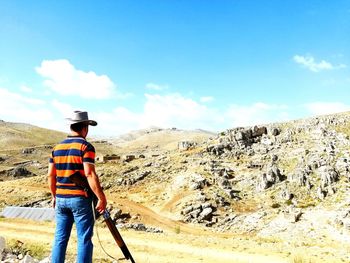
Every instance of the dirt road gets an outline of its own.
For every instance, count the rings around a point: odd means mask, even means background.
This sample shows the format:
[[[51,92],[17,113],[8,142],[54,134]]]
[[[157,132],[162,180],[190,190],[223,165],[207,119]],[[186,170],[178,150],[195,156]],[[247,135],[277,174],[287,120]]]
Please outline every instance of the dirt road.
[[[284,256],[272,255],[255,254],[245,251],[246,247],[237,247],[239,240],[228,238],[204,235],[192,235],[184,233],[172,233],[170,232],[159,234],[131,231],[132,230],[121,230],[121,233],[130,250],[133,255],[136,262],[140,263],[172,263],[205,262],[209,263],[213,262],[270,262],[290,262]],[[54,222],[44,222],[40,223],[36,222],[16,219],[2,219],[0,221],[0,234],[7,239],[21,240],[23,242],[33,243],[43,245],[49,254],[54,230]],[[117,258],[122,258],[122,254],[115,244],[109,232],[102,224],[98,224],[98,230],[101,243],[108,253]],[[96,233],[93,240],[95,245],[94,262],[101,262],[108,259],[101,249]],[[74,257],[76,242],[76,236],[74,231],[68,250],[70,257]],[[128,262],[125,260],[118,260],[118,262]]]

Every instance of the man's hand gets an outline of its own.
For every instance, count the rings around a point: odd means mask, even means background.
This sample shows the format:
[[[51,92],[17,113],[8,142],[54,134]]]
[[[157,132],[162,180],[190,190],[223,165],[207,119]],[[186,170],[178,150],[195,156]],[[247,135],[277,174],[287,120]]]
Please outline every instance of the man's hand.
[[[96,209],[101,215],[106,209],[106,207],[107,203],[105,199],[101,200],[99,199],[95,208],[96,208]]]

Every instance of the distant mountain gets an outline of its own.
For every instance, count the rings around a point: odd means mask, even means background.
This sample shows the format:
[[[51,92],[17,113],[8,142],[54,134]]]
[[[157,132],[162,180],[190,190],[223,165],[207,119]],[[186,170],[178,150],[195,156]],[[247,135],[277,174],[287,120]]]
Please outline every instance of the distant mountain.
[[[151,149],[155,148],[167,150],[174,149],[176,148],[179,141],[192,141],[197,143],[202,142],[213,136],[217,134],[208,131],[197,129],[199,130],[183,130],[175,128],[165,129],[160,128],[156,127],[151,127],[146,129],[135,130],[117,137],[117,138],[111,140],[115,145],[132,150],[137,150],[146,148]]]
[[[67,135],[64,133],[35,126],[29,124],[0,121],[0,150],[9,150],[18,148],[22,147],[35,146],[47,144],[52,144],[56,143],[64,138]]]

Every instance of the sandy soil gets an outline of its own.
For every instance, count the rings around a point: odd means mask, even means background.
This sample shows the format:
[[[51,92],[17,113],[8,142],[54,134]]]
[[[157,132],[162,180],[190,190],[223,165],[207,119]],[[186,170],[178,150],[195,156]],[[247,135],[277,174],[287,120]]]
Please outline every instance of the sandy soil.
[[[242,246],[238,246],[240,239],[205,235],[194,235],[183,233],[172,233],[170,232],[159,234],[140,232],[128,230],[122,230],[120,231],[132,254],[136,262],[149,263],[160,262],[158,263],[189,262],[267,262],[289,262],[286,256],[280,255],[271,255],[257,254],[247,251],[248,247]],[[54,231],[54,223],[50,222],[37,222],[15,219],[0,219],[0,233],[7,239],[11,239],[20,240],[25,243],[29,242],[43,245],[49,252]],[[114,242],[111,235],[101,221],[97,229],[102,245],[109,254],[118,259],[118,262],[128,262],[123,257],[121,252]],[[95,245],[94,261],[99,262],[109,259],[102,250],[96,234],[96,228],[93,241]],[[74,230],[68,250],[70,257],[74,257],[76,241],[76,236]]]
[[[211,263],[224,262],[306,262],[310,263],[317,262],[347,262],[342,255],[341,261],[339,247],[335,244],[322,242],[318,244],[314,240],[309,242],[304,241],[299,244],[292,244],[273,238],[262,239],[252,235],[240,235],[229,233],[213,233],[210,229],[183,223],[168,216],[167,210],[171,208],[177,197],[163,206],[154,208],[148,207],[136,198],[132,200],[121,196],[109,193],[108,198],[109,202],[133,215],[139,215],[141,222],[148,226],[154,226],[165,231],[159,234],[142,232],[131,230],[121,230],[122,235],[137,263],[189,263],[204,262]],[[6,238],[42,245],[49,255],[54,232],[54,222],[39,222],[0,218],[0,235]],[[31,197],[36,196],[40,197],[45,196],[47,189],[46,184],[33,181],[29,179],[23,179],[21,185],[14,181],[0,182],[0,202],[19,195]],[[114,257],[119,259],[123,256],[103,222],[99,222],[97,226],[102,246]],[[101,249],[95,230],[94,242],[95,246],[95,262],[111,262]],[[76,237],[74,231],[68,250],[68,256],[74,259],[76,243]],[[11,189],[10,195],[5,189]],[[118,260],[118,262],[128,262],[125,260]],[[350,250],[342,249],[344,253]]]

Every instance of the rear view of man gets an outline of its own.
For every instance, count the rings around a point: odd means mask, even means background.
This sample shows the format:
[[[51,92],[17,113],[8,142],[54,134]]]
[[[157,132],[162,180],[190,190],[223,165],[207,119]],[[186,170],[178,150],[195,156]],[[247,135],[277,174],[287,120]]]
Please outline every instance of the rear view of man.
[[[89,125],[96,126],[97,122],[89,119],[86,111],[75,111],[71,118],[67,119],[71,122],[70,128],[72,133],[66,139],[54,147],[50,159],[48,174],[48,182],[52,197],[52,202],[55,209],[56,224],[55,237],[52,252],[52,263],[64,263],[66,251],[73,223],[76,224],[78,242],[77,247],[77,263],[88,263],[92,262],[93,245],[91,240],[93,232],[93,227],[94,223],[92,201],[91,197],[88,197],[85,191],[70,180],[70,175],[77,174],[87,178],[90,187],[97,197],[98,201],[95,207],[98,212],[102,213],[106,208],[107,201],[102,189],[98,178],[96,174],[94,162],[95,156],[95,149],[86,139],[89,129]]]

